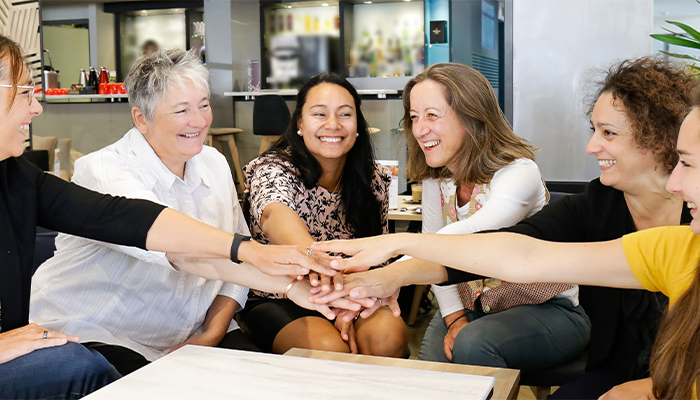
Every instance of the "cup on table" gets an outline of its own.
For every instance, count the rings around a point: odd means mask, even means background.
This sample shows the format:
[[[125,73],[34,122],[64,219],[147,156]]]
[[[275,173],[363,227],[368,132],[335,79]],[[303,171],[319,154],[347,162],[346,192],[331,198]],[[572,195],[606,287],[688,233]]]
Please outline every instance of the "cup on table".
[[[411,187],[412,198],[413,202],[420,202],[422,198],[422,185],[420,184],[412,184]]]
[[[124,83],[118,83],[118,93],[121,94],[126,94],[126,91]]]
[[[119,87],[117,83],[110,83],[109,85],[110,89],[110,93],[113,94],[118,94],[119,92]]]
[[[110,92],[109,88],[107,84],[99,84],[98,93],[99,94],[101,95],[110,94]]]

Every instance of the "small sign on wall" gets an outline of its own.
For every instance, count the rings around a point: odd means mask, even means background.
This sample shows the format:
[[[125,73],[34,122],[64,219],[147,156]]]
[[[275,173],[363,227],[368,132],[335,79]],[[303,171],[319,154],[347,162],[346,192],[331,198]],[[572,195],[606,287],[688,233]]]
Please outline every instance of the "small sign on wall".
[[[446,26],[447,22],[443,20],[444,21],[430,21],[430,43],[447,43]]]

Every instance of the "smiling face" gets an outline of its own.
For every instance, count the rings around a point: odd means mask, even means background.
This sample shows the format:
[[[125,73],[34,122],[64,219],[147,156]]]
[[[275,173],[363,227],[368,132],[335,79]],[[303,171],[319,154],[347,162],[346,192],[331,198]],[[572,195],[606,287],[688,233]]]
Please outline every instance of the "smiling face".
[[[14,101],[11,97],[12,88],[4,87],[0,87],[0,111],[5,113],[0,122],[0,161],[4,160],[10,157],[17,157],[22,155],[24,150],[23,142],[26,138],[25,132],[28,131],[28,127],[33,117],[41,114],[42,108],[39,102],[31,96],[31,105],[27,100],[28,93],[32,89],[26,89],[18,88]],[[31,79],[27,70],[22,75],[18,83],[20,85],[31,85]],[[10,77],[0,80],[0,84],[11,85]]]
[[[410,113],[412,132],[424,154],[428,165],[433,168],[438,168],[446,166],[453,172],[449,164],[461,147],[468,135],[467,130],[462,126],[457,114],[447,102],[445,96],[445,89],[443,85],[431,80],[426,80],[415,85],[410,92]]]
[[[355,143],[357,130],[357,115],[354,99],[348,91],[340,86],[329,83],[321,83],[308,91],[300,119],[296,125],[301,132],[306,147],[322,166],[328,162],[340,162],[344,163],[348,153]]]
[[[207,92],[199,87],[189,80],[184,80],[181,85],[172,86],[154,109],[153,117],[154,121],[150,123],[146,120],[144,115],[135,107],[132,111],[136,126],[169,170],[182,178],[186,161],[201,152],[212,121],[212,115]]]
[[[696,204],[700,204],[700,110],[695,106],[685,119],[681,126],[679,134],[677,148],[680,158],[669,179],[666,189],[672,193],[677,193],[681,195],[691,209],[691,214],[693,219],[690,225],[693,232],[700,235],[700,219],[697,213]]]
[[[664,170],[655,159],[652,152],[640,148],[634,143],[632,129],[620,101],[615,101],[611,93],[607,92],[602,94],[595,104],[591,117],[591,124],[592,136],[586,148],[587,153],[595,156],[598,161],[601,171],[600,180],[604,185],[613,187],[623,192],[639,186],[639,182],[650,174],[657,174]]]

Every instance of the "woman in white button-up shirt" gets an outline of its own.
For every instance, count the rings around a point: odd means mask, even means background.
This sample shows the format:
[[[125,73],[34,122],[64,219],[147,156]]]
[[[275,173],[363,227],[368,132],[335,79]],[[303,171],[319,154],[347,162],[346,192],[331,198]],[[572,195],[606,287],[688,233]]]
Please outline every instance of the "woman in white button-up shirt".
[[[56,255],[41,266],[33,279],[30,319],[48,328],[79,337],[86,346],[100,352],[123,374],[129,373],[185,344],[193,344],[250,350],[258,350],[238,328],[232,316],[245,305],[248,289],[234,284],[205,279],[173,268],[164,254],[128,247],[111,245],[68,235],[59,235]],[[210,225],[231,233],[249,233],[240,209],[235,188],[226,159],[214,149],[203,144],[212,120],[209,98],[208,72],[194,53],[175,50],[151,54],[138,60],[132,67],[126,81],[135,126],[119,142],[77,160],[73,182],[103,193],[150,200],[180,211]],[[267,282],[271,277],[259,278],[247,284],[263,285],[272,283],[275,291],[283,291],[290,278],[280,278]]]

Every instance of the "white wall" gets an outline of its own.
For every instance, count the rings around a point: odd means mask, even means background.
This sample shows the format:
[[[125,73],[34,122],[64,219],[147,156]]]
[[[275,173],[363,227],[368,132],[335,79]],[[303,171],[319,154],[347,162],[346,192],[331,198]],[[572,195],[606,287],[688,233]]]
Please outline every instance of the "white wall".
[[[651,54],[653,40],[648,36],[652,32],[653,0],[513,0],[513,123],[515,132],[539,147],[537,162],[545,179],[559,181],[586,181],[599,176],[599,168],[594,158],[585,153],[585,146],[591,136],[582,98],[589,87],[583,76],[589,69],[606,67],[616,61]]]
[[[42,5],[42,21],[59,21],[88,19],[89,23],[90,59],[90,66],[97,68],[104,66],[111,70],[116,69],[115,56],[114,24],[113,15],[103,12],[103,4],[91,3],[84,4],[50,4]]]

